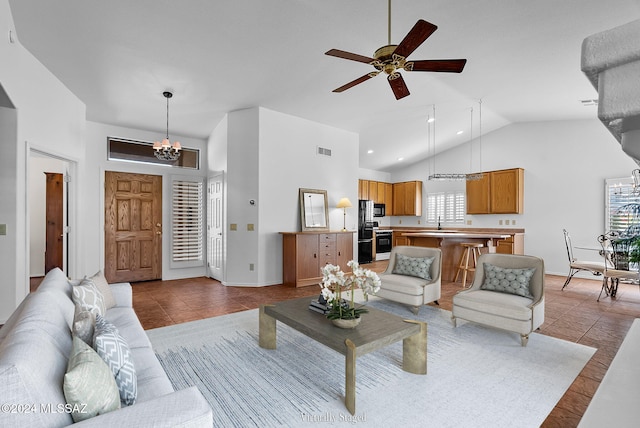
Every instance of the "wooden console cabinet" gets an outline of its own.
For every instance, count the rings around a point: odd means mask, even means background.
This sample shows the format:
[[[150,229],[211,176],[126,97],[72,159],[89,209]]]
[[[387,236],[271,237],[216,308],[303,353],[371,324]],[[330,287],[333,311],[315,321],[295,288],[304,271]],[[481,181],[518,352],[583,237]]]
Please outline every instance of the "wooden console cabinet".
[[[298,287],[313,285],[318,285],[322,279],[321,268],[327,264],[339,265],[343,271],[348,271],[347,262],[353,259],[353,231],[345,232],[281,232],[283,239],[283,284]]]

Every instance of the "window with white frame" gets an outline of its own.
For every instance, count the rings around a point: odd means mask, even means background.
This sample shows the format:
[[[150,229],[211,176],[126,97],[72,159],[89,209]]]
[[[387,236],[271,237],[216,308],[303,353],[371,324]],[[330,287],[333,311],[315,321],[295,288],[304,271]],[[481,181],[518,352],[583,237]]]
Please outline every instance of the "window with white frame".
[[[463,223],[465,218],[466,206],[464,191],[453,191],[449,192],[439,192],[427,193],[427,223],[435,224],[439,223]]]
[[[625,177],[627,178],[605,179],[605,230],[611,232],[616,232],[621,235],[626,236],[635,236],[640,234],[640,214],[638,210],[640,202],[640,194],[634,191],[634,183],[632,177]]]
[[[176,267],[184,267],[199,266],[204,263],[204,240],[203,236],[204,226],[203,222],[204,216],[204,182],[200,179],[195,178],[173,177],[172,182],[172,224],[171,255],[172,265]]]

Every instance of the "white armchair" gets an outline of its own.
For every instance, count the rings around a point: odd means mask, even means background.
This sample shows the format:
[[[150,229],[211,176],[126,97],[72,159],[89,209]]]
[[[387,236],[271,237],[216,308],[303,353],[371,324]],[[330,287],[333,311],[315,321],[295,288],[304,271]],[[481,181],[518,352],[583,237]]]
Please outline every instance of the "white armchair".
[[[521,337],[521,346],[526,346],[529,334],[538,328],[544,321],[544,263],[542,259],[534,256],[503,254],[483,254],[478,260],[478,264],[473,283],[469,289],[461,291],[453,296],[452,320],[455,328],[457,318],[519,333]],[[502,282],[505,275],[520,277],[530,275],[528,283],[528,293],[525,285],[518,289],[513,283]],[[496,278],[499,284],[496,288],[507,287],[502,291],[489,290],[494,286],[489,284],[483,288],[485,277]],[[504,269],[525,269],[535,268],[532,274],[525,272],[521,274],[511,271],[504,272]],[[485,262],[499,269],[491,268],[490,274],[485,271]],[[506,281],[516,278],[510,277]],[[515,280],[521,284],[524,282]],[[525,296],[519,294],[529,294]]]
[[[411,246],[397,246],[392,248],[387,269],[380,275],[381,287],[376,296],[412,306],[412,312],[416,315],[422,305],[436,301],[441,297],[441,270],[442,262],[440,249],[434,248]],[[429,266],[422,265],[429,271],[429,280],[403,271],[398,259],[403,256],[415,259],[428,259],[433,258]]]

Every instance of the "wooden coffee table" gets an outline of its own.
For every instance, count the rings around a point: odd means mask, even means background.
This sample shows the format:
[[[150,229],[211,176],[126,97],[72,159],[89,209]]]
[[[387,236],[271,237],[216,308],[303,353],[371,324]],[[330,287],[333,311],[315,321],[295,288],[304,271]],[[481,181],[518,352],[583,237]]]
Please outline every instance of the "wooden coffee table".
[[[352,415],[355,414],[355,400],[356,358],[403,339],[403,370],[415,374],[426,374],[427,356],[427,324],[423,322],[407,320],[375,308],[368,308],[369,313],[364,314],[361,323],[354,329],[343,329],[336,327],[323,315],[308,309],[312,297],[306,297],[280,302],[273,305],[261,305],[259,313],[259,346],[266,349],[276,349],[276,320],[285,324],[320,343],[340,353],[345,355],[345,405]]]

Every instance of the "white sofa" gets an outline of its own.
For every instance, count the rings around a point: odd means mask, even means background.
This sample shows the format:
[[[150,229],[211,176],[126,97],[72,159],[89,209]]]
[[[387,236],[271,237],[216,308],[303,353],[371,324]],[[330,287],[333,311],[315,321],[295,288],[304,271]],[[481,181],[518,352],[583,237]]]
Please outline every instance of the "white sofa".
[[[640,354],[640,319],[635,319],[625,338],[594,395],[578,426],[582,428],[597,428],[609,426],[619,428],[630,427],[638,427],[640,419],[640,406],[638,406],[638,397],[640,393],[640,366],[637,361]]]
[[[72,415],[64,410],[65,400],[63,382],[72,345],[72,328],[75,306],[71,298],[72,286],[62,271],[55,269],[47,274],[37,291],[29,294],[19,306],[0,330],[0,403],[3,407],[0,413],[0,426],[60,427],[73,424]],[[196,387],[175,391],[156,357],[149,340],[132,307],[132,295],[131,284],[119,283],[110,286],[117,305],[106,312],[105,318],[116,326],[120,334],[126,341],[131,351],[137,376],[137,399],[135,404],[102,414],[75,424],[81,426],[125,427],[129,426],[180,427],[212,427],[212,410]]]

